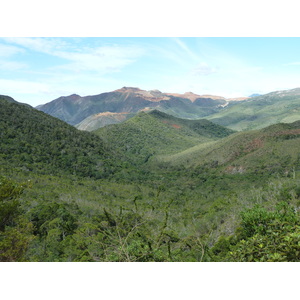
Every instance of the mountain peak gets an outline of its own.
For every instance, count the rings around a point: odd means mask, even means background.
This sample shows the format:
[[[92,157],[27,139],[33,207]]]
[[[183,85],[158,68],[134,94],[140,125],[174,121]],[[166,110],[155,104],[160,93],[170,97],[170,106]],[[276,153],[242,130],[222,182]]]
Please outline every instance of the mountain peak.
[[[134,92],[132,93],[137,92],[142,91],[142,90],[136,87],[127,87],[125,86],[120,89],[115,90],[114,92],[119,92],[123,93]]]
[[[71,100],[78,100],[76,99],[81,98],[81,96],[77,94],[72,94],[64,98],[67,98]]]
[[[157,102],[163,100],[169,100],[170,98],[163,93],[158,90],[152,90],[148,91],[135,87],[126,87],[124,86],[123,88],[113,91],[115,92],[127,94],[133,94],[134,97],[140,97],[146,100],[153,102]]]

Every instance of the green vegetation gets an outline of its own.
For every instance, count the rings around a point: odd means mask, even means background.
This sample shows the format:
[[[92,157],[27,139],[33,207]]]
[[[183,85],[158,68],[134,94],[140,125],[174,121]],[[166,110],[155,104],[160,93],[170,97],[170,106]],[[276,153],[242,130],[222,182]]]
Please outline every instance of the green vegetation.
[[[249,100],[238,103],[231,103],[223,110],[206,117],[208,119],[216,123],[238,131],[243,131],[263,128],[270,125],[282,122],[283,123],[288,123],[296,121],[300,119],[299,101],[300,97],[299,93],[299,89],[295,89],[291,90],[274,92],[264,95],[258,96]]]
[[[97,137],[87,132],[81,132],[61,121],[36,110],[26,105],[10,102],[0,98],[1,111],[0,109],[0,164],[10,167],[16,167],[23,170],[38,172],[42,174],[51,174],[68,173],[99,178],[107,176],[117,168],[118,163],[112,149],[107,146]]]
[[[278,124],[260,130],[236,133],[205,120],[186,120],[173,117],[157,111],[141,113],[121,124],[104,127],[93,133],[83,132],[28,106],[0,99],[0,261],[147,261],[169,262],[174,261],[300,261],[299,231],[300,181],[299,150],[300,123]]]
[[[25,256],[29,243],[34,239],[32,222],[31,224],[27,218],[23,216],[23,212],[19,198],[24,189],[24,185],[18,184],[10,180],[0,176],[0,261],[22,261],[26,260]]]
[[[210,170],[214,169],[219,173],[233,174],[238,173],[242,174],[265,175],[294,176],[295,171],[300,171],[299,157],[300,137],[300,121],[289,124],[276,124],[260,130],[235,133],[219,141],[198,145],[178,153],[171,155],[162,155],[157,158],[157,163],[167,163],[176,166],[183,165],[187,167],[201,169],[206,165]]]
[[[198,144],[216,140],[229,135],[233,133],[233,131],[222,126],[218,125],[206,120],[185,120],[171,116],[159,111],[155,110],[148,113],[142,112],[121,124],[110,125],[95,131],[106,143],[112,145],[126,155],[127,159],[132,163],[139,164],[145,163],[154,156],[160,154],[172,154],[192,147]]]
[[[242,212],[240,226],[236,230],[234,235],[227,237],[220,237],[218,241],[210,250],[210,254],[213,259],[221,261],[229,261],[248,262],[252,261],[261,262],[278,262],[282,261],[297,262],[300,258],[300,217],[298,211],[299,199],[296,205],[291,203],[293,196],[290,190],[282,189],[277,197],[282,200],[277,202],[274,208],[270,210],[262,206],[262,204],[257,204],[253,207]],[[299,192],[299,188],[296,188],[296,192]]]

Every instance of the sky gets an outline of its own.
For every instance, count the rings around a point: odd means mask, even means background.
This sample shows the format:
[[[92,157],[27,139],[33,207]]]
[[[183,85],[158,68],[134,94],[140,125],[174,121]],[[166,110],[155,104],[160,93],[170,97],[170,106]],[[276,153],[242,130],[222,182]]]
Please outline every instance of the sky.
[[[8,95],[19,101],[35,106],[49,102],[61,96],[66,96],[72,94],[78,94],[82,96],[98,94],[115,90],[124,86],[135,87],[145,90],[157,89],[163,92],[183,93],[192,92],[200,95],[207,94],[223,96],[227,98],[248,96],[254,93],[264,94],[269,92],[300,87],[300,38],[296,37],[140,37],[25,37],[17,38],[3,37],[0,41],[0,94]]]

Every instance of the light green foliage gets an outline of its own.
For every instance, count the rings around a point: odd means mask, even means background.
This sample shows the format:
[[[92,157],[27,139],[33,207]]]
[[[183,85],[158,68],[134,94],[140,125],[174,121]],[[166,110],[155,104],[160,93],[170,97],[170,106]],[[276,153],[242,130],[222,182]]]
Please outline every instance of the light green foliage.
[[[258,204],[251,208],[242,211],[240,226],[236,229],[235,234],[229,237],[221,237],[210,251],[210,256],[213,260],[226,261],[235,261],[239,262],[246,261],[288,261],[300,261],[300,217],[295,206],[296,198],[293,199],[293,189],[288,192],[286,188],[281,188],[271,203],[276,206],[271,209]]]

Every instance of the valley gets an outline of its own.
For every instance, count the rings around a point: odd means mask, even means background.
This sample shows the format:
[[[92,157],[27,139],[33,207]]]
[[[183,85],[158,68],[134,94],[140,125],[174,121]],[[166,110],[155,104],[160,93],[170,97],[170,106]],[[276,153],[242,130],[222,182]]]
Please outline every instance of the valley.
[[[120,261],[201,262],[224,261],[299,261],[300,217],[298,212],[300,203],[300,123],[298,115],[300,100],[300,89],[296,89],[237,99],[227,99],[221,96],[169,93],[163,93],[157,90],[147,91],[125,87],[115,91],[98,95],[83,97],[75,94],[57,99],[36,108],[18,102],[7,96],[0,96],[0,261]]]

